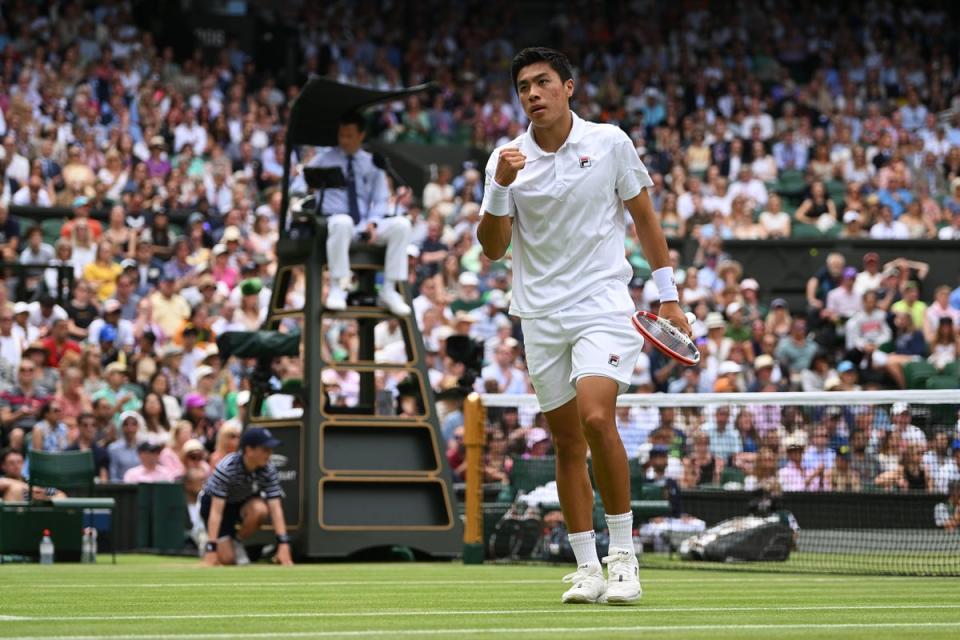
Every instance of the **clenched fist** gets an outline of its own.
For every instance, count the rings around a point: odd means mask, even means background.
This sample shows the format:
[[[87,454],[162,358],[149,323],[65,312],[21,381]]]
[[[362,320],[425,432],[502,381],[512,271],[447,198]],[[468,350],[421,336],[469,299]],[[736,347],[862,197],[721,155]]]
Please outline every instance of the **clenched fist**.
[[[516,178],[518,173],[525,165],[526,156],[517,148],[509,147],[501,150],[499,156],[494,178],[497,184],[505,187],[511,184]]]

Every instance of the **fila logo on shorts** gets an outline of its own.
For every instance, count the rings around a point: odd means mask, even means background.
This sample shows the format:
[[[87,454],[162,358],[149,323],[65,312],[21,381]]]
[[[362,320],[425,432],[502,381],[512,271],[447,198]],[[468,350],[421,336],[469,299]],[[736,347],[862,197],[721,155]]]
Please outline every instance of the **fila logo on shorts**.
[[[621,359],[619,355],[613,354],[609,355],[608,363],[614,367],[618,367]]]
[[[579,164],[580,168],[586,168],[591,166],[591,160],[588,156],[584,155],[579,157]]]

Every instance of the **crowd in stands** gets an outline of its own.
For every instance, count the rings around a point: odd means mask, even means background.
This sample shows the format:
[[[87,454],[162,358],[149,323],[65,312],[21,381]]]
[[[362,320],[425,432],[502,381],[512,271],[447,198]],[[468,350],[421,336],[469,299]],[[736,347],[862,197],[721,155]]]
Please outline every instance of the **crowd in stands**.
[[[124,2],[52,2],[4,12],[0,27],[0,250],[4,261],[44,268],[0,270],[0,444],[13,451],[93,449],[100,480],[127,481],[201,476],[236,446],[250,396],[251,361],[221,360],[214,338],[229,330],[257,330],[265,318],[275,274],[286,113],[299,86],[279,87],[273,74],[257,72],[247,53],[230,45],[210,60],[200,51],[183,59],[135,25]],[[883,238],[960,238],[960,76],[943,15],[914,8],[882,11],[841,3],[817,12],[802,32],[781,9],[724,13],[671,11],[646,21],[611,12],[588,21],[562,8],[548,22],[578,69],[574,108],[587,119],[615,123],[630,133],[655,182],[650,192],[668,236],[696,238],[700,249],[690,265],[671,253],[683,303],[692,313],[702,364],[686,369],[647,348],[633,378],[635,392],[825,391],[909,387],[916,363],[928,363],[939,377],[957,377],[960,292],[953,283],[927,282],[924,263],[867,254],[854,264],[833,253],[808,285],[806,309],[790,309],[783,299],[759,299],[761,274],[749,274],[723,250],[724,240],[815,234]],[[518,134],[526,124],[509,82],[511,36],[492,38],[509,3],[441,9],[436,4],[392,3],[382,12],[339,1],[306,7],[300,17],[303,80],[314,73],[387,89],[434,79],[441,86],[426,105],[415,97],[374,112],[372,129],[389,141],[471,144],[486,150]],[[530,393],[518,322],[507,314],[512,287],[509,260],[490,264],[475,241],[484,181],[475,167],[441,167],[421,194],[397,189],[390,205],[414,224],[409,254],[413,309],[427,349],[431,386],[441,392],[449,460],[456,471],[462,464],[462,419],[455,397],[467,368],[445,352],[449,337],[463,334],[484,341],[484,360],[474,388],[503,393]],[[880,467],[861,476],[860,487],[917,488],[915,457],[921,455],[929,488],[941,486],[929,459],[956,461],[955,432],[923,433],[924,441],[903,436],[896,413],[847,414],[822,447],[820,414],[777,422],[740,408],[727,415],[621,415],[620,425],[631,456],[657,461],[669,447],[665,469],[687,486],[719,482],[727,465],[762,484],[775,475],[782,489],[839,487],[847,453],[855,467],[861,440]],[[502,482],[509,472],[508,454],[541,456],[551,450],[542,416],[506,412],[491,424],[489,479]],[[348,362],[359,359],[357,323],[326,321],[323,357]],[[653,306],[657,295],[632,232],[624,250],[637,275],[629,285],[639,308]],[[329,370],[322,379],[330,403],[356,405],[360,386],[357,372]],[[376,328],[377,359],[404,360],[402,326],[391,320]],[[277,358],[273,372],[276,385],[302,376],[300,358]],[[396,379],[377,380],[401,413],[415,410]],[[19,214],[23,207],[69,207],[69,221]],[[284,305],[303,306],[303,274],[296,272]],[[794,473],[788,464],[802,439],[805,453]],[[71,289],[59,277],[66,268],[75,278]],[[272,415],[300,409],[272,404]]]

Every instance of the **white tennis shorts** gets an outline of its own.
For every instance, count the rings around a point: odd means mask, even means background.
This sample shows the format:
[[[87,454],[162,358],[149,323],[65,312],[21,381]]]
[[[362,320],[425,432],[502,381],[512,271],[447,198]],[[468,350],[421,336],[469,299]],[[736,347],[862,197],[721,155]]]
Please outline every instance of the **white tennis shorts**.
[[[547,317],[521,319],[528,370],[542,411],[554,410],[575,397],[577,380],[582,376],[595,375],[611,378],[619,383],[619,393],[624,393],[629,387],[632,374],[643,345],[643,339],[632,325],[630,319],[636,308],[626,285],[619,281],[611,281],[601,289],[584,299]]]

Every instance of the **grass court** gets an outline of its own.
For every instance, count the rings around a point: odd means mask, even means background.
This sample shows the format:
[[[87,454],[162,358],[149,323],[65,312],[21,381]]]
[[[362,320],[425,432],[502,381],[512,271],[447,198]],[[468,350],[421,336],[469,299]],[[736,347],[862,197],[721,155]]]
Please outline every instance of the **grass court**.
[[[664,637],[689,639],[756,638],[956,638],[960,632],[960,581],[955,579],[762,573],[693,569],[643,569],[641,575],[645,592],[640,604],[628,607],[559,605],[566,567],[501,565],[464,566],[458,563],[312,564],[285,569],[264,564],[241,568],[201,569],[192,559],[121,555],[115,567],[103,556],[98,565],[8,565],[0,567],[0,638],[92,638],[226,640],[252,638],[516,638],[523,639]]]

